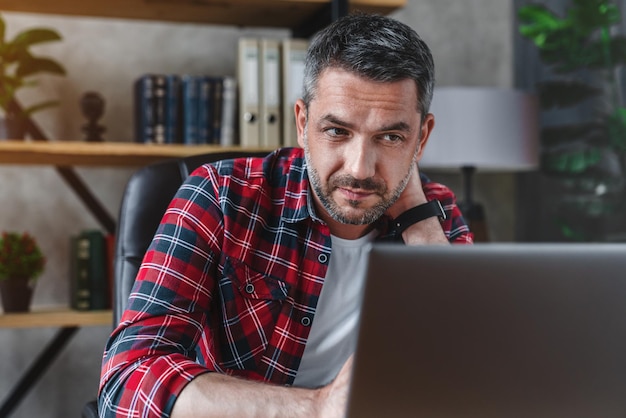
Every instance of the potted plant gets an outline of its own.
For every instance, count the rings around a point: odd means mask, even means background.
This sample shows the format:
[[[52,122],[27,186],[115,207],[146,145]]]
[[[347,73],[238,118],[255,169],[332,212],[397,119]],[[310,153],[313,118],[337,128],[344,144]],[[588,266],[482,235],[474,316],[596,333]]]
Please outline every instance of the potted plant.
[[[545,123],[541,133],[541,170],[551,182],[551,208],[558,231],[565,240],[596,241],[607,239],[606,224],[615,232],[617,218],[626,208],[626,198],[624,177],[626,158],[626,109],[619,91],[620,70],[626,62],[626,39],[612,30],[620,23],[621,15],[619,8],[612,0],[571,0],[570,6],[562,17],[540,4],[532,4],[518,8],[519,31],[522,36],[531,41],[538,50],[539,58],[549,71],[547,79],[539,82],[536,86],[545,119],[552,122]]]
[[[60,36],[55,30],[44,28],[34,28],[20,32],[11,40],[6,39],[5,31],[6,27],[4,19],[0,15],[0,108],[4,113],[6,135],[10,138],[18,139],[24,137],[26,119],[35,112],[57,105],[59,101],[45,101],[22,109],[16,100],[16,93],[23,88],[36,86],[38,84],[32,78],[35,74],[46,73],[61,75],[65,75],[65,68],[53,59],[34,55],[30,50],[31,46],[43,43],[62,40]]]
[[[29,310],[33,290],[36,280],[43,272],[46,260],[34,238],[27,233],[3,232],[0,238],[0,293],[4,312],[16,312]]]

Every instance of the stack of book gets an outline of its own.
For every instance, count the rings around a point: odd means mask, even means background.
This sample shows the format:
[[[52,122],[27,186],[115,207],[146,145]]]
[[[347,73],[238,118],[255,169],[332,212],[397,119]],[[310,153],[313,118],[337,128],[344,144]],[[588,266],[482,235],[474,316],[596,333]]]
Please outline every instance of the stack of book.
[[[235,135],[237,96],[236,80],[232,77],[226,76],[214,77],[201,75],[145,74],[135,81],[134,89],[135,101],[135,142],[169,144],[175,143],[186,144],[216,144],[228,146],[235,144]]]
[[[308,41],[303,39],[271,39],[246,37],[238,40],[237,77],[224,76],[214,77],[201,75],[145,74],[135,81],[135,141],[145,143],[217,144],[225,146],[240,145],[246,147],[277,148],[281,146],[298,146],[294,110],[296,100],[302,96],[304,65]]]

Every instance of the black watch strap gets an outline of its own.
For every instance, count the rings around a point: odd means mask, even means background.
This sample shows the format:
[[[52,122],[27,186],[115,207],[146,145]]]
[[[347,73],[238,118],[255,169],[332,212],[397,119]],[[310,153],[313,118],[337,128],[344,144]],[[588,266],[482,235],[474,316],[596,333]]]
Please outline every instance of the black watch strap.
[[[394,235],[397,236],[401,235],[408,227],[418,222],[431,217],[437,216],[442,220],[446,220],[446,214],[439,200],[435,199],[426,203],[419,205],[404,212],[392,221]]]

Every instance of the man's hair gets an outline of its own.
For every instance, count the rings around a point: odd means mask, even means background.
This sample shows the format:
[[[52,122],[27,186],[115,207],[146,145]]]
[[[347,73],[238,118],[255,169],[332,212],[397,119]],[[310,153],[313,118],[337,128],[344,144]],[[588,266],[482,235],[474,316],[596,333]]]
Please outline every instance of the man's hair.
[[[311,41],[306,57],[304,74],[303,99],[307,106],[315,98],[317,85],[322,72],[329,68],[339,68],[374,81],[391,82],[412,79],[416,83],[418,98],[417,108],[423,119],[429,110],[434,86],[434,62],[429,48],[416,32],[407,25],[388,17],[359,13],[346,16],[334,22],[316,34]]]

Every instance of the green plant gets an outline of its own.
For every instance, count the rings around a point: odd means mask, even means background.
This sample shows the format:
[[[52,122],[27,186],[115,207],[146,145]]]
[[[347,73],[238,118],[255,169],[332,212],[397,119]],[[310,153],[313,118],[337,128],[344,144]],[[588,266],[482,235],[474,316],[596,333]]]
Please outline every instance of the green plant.
[[[572,0],[564,16],[559,16],[542,4],[532,4],[518,9],[519,32],[537,47],[541,61],[549,68],[551,74],[548,80],[539,82],[536,86],[542,108],[545,112],[560,112],[556,118],[559,122],[543,128],[541,134],[541,170],[559,181],[565,193],[556,209],[561,215],[557,222],[564,237],[575,240],[592,240],[601,217],[621,211],[624,199],[624,158],[626,154],[626,111],[619,93],[619,76],[626,59],[626,39],[612,30],[621,22],[620,8],[610,0]],[[564,114],[564,109],[577,110],[575,114]],[[579,220],[586,217],[587,225]]]
[[[3,232],[0,239],[0,280],[7,280],[11,278],[24,278],[35,279],[39,277],[43,271],[46,260],[35,240],[29,233]]]
[[[61,40],[61,36],[55,30],[44,28],[34,28],[20,32],[11,40],[5,39],[6,23],[0,15],[0,106],[4,111],[6,115],[13,114],[18,118],[24,118],[35,112],[57,105],[59,101],[46,101],[21,109],[15,100],[17,91],[25,87],[32,87],[38,85],[31,77],[41,73],[47,73],[59,75],[65,75],[65,68],[53,59],[34,55],[29,49],[34,45]]]

